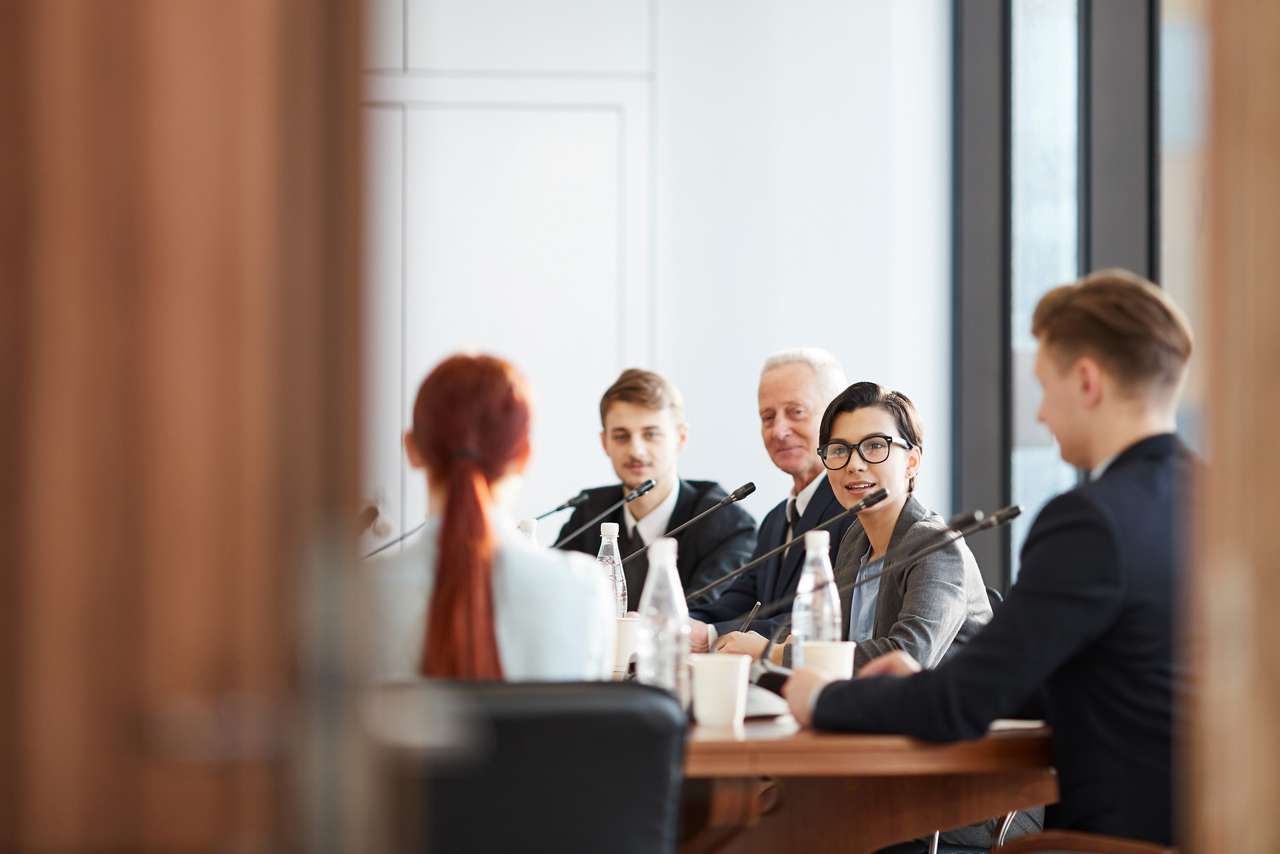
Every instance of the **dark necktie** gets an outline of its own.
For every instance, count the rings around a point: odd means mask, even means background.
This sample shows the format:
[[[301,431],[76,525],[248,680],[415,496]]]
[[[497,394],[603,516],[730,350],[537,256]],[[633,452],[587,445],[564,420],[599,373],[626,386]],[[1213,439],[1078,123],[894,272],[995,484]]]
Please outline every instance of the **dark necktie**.
[[[628,590],[629,609],[634,610],[638,607],[648,568],[647,553],[627,562],[623,568]],[[622,551],[622,557],[627,557],[644,547],[645,543],[638,526],[628,533],[624,521],[622,531],[626,541]]]
[[[787,522],[786,541],[790,541],[795,535],[795,531],[799,520],[799,516],[796,506],[796,499],[793,497],[788,497],[785,513]],[[789,556],[790,550],[789,546],[784,552],[783,556],[784,560]]]

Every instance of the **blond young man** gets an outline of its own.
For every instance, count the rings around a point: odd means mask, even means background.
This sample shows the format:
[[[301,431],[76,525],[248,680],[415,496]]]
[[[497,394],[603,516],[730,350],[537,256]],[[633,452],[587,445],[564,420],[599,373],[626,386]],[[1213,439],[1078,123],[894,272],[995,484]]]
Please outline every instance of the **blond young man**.
[[[1056,437],[1063,460],[1092,474],[1089,482],[1050,501],[1036,519],[1022,549],[1019,579],[991,622],[953,658],[926,672],[901,651],[871,661],[854,680],[830,682],[814,671],[798,669],[783,689],[797,720],[820,729],[902,733],[938,742],[979,737],[997,717],[1042,716],[1051,726],[1061,800],[1046,811],[1046,826],[1171,844],[1175,825],[1172,745],[1175,695],[1185,686],[1175,649],[1176,593],[1181,587],[1185,503],[1196,462],[1174,432],[1176,406],[1192,348],[1192,335],[1183,315],[1157,287],[1125,271],[1103,271],[1046,293],[1034,313],[1032,331],[1038,342],[1035,372],[1044,394],[1038,415]]]

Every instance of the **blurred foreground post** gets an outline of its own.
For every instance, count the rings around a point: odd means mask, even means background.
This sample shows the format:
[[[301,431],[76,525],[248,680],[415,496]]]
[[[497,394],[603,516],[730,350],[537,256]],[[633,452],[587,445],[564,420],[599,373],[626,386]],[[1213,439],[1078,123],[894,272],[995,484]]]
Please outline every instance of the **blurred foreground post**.
[[[310,846],[301,788],[304,722],[317,720],[309,695],[303,627],[329,598],[320,582],[332,578],[355,512],[358,437],[359,3],[276,0],[12,0],[0,12],[0,579],[0,850],[272,850]]]

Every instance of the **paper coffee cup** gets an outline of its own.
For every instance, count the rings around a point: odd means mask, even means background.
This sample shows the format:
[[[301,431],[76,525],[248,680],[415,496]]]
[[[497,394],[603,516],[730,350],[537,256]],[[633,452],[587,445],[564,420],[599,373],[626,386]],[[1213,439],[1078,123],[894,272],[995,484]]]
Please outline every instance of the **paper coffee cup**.
[[[803,666],[819,670],[832,679],[851,679],[853,675],[854,663],[855,641],[805,641],[802,645]]]
[[[691,654],[689,658],[692,670],[693,696],[693,713],[699,725],[717,727],[742,727],[745,714],[748,678],[751,662],[750,656],[726,653],[708,653],[704,654]]]
[[[613,666],[614,674],[625,674],[629,667],[630,662],[636,652],[638,638],[639,620],[638,615],[630,615],[616,618],[616,632],[615,655]]]

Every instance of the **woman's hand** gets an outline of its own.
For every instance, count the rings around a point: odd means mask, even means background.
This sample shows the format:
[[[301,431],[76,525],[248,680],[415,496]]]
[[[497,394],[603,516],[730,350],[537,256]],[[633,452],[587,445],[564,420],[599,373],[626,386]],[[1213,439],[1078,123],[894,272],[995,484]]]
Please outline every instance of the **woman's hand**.
[[[768,643],[768,639],[756,632],[745,632],[733,631],[719,638],[716,647],[717,652],[744,654],[750,655],[754,659],[758,660]]]

